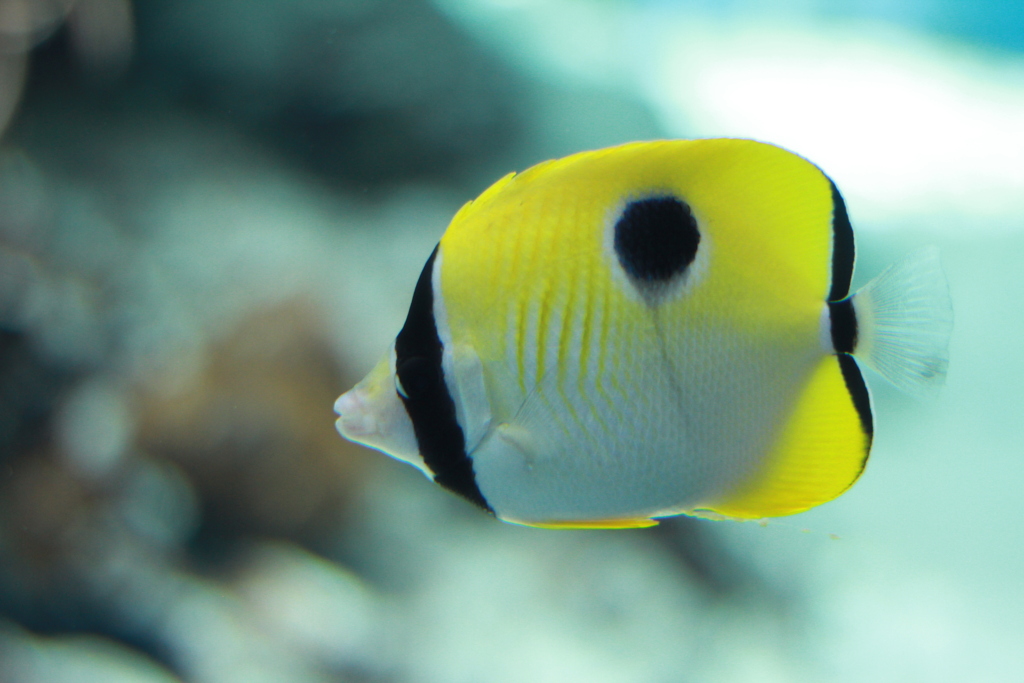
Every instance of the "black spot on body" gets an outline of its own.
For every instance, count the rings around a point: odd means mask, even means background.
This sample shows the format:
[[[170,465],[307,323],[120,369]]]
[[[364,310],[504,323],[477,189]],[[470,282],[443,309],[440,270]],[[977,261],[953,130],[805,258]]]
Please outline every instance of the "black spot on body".
[[[480,491],[476,481],[472,463],[465,450],[465,436],[457,420],[455,406],[445,381],[442,365],[443,347],[438,334],[433,311],[433,292],[432,277],[437,248],[435,248],[422,271],[414,291],[406,321],[395,342],[396,370],[403,392],[398,392],[412,423],[420,453],[437,483],[469,500],[487,511],[494,513]]]
[[[678,198],[671,196],[653,196],[628,203],[614,226],[614,249],[621,266],[634,283],[642,289],[664,284],[682,275],[695,258],[700,240],[696,221],[689,206]]]

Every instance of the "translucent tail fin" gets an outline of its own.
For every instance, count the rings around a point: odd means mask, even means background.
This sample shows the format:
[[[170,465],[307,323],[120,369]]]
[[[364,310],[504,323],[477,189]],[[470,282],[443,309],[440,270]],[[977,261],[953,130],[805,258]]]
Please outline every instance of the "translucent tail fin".
[[[899,388],[913,395],[927,395],[935,392],[943,384],[948,364],[948,344],[953,322],[953,312],[947,283],[939,261],[939,253],[937,247],[927,247],[911,254],[870,281],[852,297],[857,319],[858,338],[854,355]]]

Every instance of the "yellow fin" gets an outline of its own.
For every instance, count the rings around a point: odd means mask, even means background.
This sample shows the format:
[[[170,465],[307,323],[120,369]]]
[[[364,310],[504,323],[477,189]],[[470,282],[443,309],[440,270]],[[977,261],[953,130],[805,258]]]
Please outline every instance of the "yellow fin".
[[[828,356],[816,368],[761,472],[723,500],[697,507],[729,517],[744,518],[761,518],[798,513],[837,497],[852,485],[863,471],[871,444],[871,435],[866,430],[847,385],[837,356]]]
[[[582,520],[546,522],[511,522],[517,525],[548,529],[618,529],[641,528],[655,526],[659,523],[657,519],[641,518],[639,519]]]
[[[518,174],[515,172],[509,172],[491,185],[479,196],[475,199],[466,202],[456,213],[451,222],[452,223],[465,219],[472,211],[478,211],[483,207],[490,203],[494,197],[499,195],[506,187]]]

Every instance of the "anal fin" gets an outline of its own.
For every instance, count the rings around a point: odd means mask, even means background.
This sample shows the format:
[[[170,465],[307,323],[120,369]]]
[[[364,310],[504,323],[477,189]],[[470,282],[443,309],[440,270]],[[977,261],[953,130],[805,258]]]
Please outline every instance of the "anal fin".
[[[822,360],[813,372],[788,420],[761,470],[723,499],[696,507],[730,517],[750,519],[794,514],[836,498],[852,485],[863,471],[871,445],[870,412],[865,385],[858,369],[850,358],[844,369],[839,356],[830,355]],[[866,420],[858,411],[858,404],[869,413]],[[843,369],[856,375],[845,378]]]
[[[523,522],[517,521],[511,522],[517,525],[548,529],[622,529],[651,527],[658,525],[658,520],[649,518],[639,518],[637,519],[582,520],[539,522]]]

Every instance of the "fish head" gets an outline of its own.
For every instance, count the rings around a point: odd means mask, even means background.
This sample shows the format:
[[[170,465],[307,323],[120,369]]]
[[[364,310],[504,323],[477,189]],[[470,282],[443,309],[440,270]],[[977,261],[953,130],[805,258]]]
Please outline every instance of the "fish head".
[[[389,351],[362,381],[338,398],[334,407],[339,416],[335,424],[340,434],[348,440],[379,450],[394,458],[411,464],[432,477],[420,453],[413,425],[398,391],[395,366],[396,357],[393,345]]]

